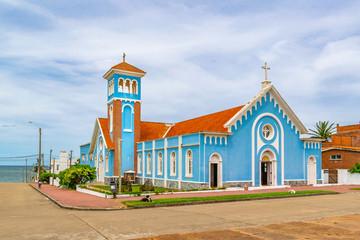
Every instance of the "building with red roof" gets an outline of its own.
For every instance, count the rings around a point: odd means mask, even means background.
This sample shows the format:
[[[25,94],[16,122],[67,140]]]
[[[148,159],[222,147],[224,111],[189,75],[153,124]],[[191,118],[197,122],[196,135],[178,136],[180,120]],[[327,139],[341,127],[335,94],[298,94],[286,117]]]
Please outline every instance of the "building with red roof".
[[[91,140],[89,144],[82,145],[80,149],[82,164],[89,164],[97,168],[97,181],[103,181],[107,184],[121,175],[123,178],[125,170],[135,170],[137,182],[142,183],[150,181],[157,186],[182,189],[218,187],[229,186],[236,187],[270,185],[316,184],[321,182],[321,140],[300,137],[308,131],[268,79],[262,82],[262,88],[247,104],[187,120],[175,123],[168,123],[141,121],[141,83],[146,72],[125,62],[125,57],[123,62],[112,67],[104,76],[108,84],[107,101],[108,117],[96,119]],[[265,65],[265,71],[270,69]]]

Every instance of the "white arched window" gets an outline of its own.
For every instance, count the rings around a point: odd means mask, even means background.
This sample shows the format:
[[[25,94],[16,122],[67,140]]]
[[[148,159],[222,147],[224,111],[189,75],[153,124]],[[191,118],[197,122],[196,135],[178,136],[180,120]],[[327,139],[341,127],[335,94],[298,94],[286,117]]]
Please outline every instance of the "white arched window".
[[[133,94],[137,94],[138,92],[137,93],[138,89],[137,82],[138,81],[134,80],[132,82],[132,92]]]
[[[108,91],[109,96],[114,93],[114,79],[113,79],[109,82],[109,86]]]
[[[130,88],[131,90],[130,85],[130,81],[131,80],[127,79],[125,85],[125,91],[123,92],[128,93],[130,93]]]
[[[109,157],[107,152],[106,154],[106,172],[110,171],[109,170]]]
[[[163,156],[162,152],[159,152],[158,155],[158,175],[162,175],[163,173]]]
[[[120,78],[118,84],[118,92],[124,92],[124,79]]]
[[[170,160],[170,176],[176,176],[176,153],[174,151],[171,153]]]
[[[193,175],[193,155],[191,150],[187,150],[186,153],[186,172],[185,176],[188,177],[192,177]]]
[[[137,158],[138,162],[137,167],[137,171],[140,175],[141,173],[141,169],[142,163],[141,154],[138,154],[138,160]]]
[[[111,133],[113,130],[113,107],[111,104],[109,114],[110,121],[109,122],[109,127]]]
[[[103,149],[103,141],[101,138],[99,142],[99,148],[101,152]]]
[[[147,174],[151,174],[151,155],[150,152],[147,156]]]

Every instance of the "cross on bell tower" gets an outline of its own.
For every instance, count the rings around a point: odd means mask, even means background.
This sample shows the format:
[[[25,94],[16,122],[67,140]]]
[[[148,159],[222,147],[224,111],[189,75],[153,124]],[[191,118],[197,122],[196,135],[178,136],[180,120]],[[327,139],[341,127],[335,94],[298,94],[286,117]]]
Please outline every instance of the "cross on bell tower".
[[[261,66],[261,68],[265,70],[265,79],[262,83],[262,89],[263,89],[271,84],[271,80],[270,82],[267,78],[267,71],[270,70],[270,67],[267,66],[267,62],[266,61],[264,66]]]

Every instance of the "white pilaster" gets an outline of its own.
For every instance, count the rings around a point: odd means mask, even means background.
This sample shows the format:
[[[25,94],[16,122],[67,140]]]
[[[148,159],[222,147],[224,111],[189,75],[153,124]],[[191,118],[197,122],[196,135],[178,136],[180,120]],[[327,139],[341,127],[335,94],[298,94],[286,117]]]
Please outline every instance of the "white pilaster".
[[[152,182],[154,186],[155,178],[155,140],[153,140],[152,143]]]
[[[143,142],[142,145],[142,154],[141,158],[142,156],[142,162],[141,160],[142,164],[142,184],[144,184],[145,172],[145,160],[146,162],[145,155],[145,142]]]
[[[182,172],[182,136],[179,136],[178,143],[178,153],[179,151],[178,156],[179,154],[178,159],[178,167],[179,165],[178,172],[178,179],[179,183],[178,184],[178,188],[181,189]]]
[[[164,174],[164,187],[167,187],[167,178],[168,170],[167,165],[168,167],[167,162],[168,158],[167,157],[167,138],[165,138],[164,141],[164,161],[163,159],[164,166],[164,170],[163,168]]]

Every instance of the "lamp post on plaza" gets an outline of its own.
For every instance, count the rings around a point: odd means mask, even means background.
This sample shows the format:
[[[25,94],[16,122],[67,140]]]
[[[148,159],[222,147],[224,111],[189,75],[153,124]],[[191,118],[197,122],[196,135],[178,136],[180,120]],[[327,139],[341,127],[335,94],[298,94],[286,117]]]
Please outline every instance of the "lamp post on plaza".
[[[37,176],[39,181],[40,179],[40,175],[41,159],[41,128],[33,121],[29,121],[29,123],[32,123],[36,125],[39,129],[39,152],[38,165],[38,169]]]

